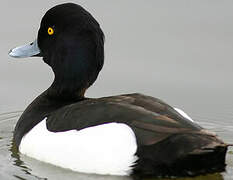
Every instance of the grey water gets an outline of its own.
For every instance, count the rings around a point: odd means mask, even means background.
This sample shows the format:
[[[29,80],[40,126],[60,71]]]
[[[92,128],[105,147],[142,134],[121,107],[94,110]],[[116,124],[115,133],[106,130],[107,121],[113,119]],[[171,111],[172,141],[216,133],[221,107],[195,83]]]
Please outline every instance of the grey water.
[[[182,109],[198,123],[208,129],[217,133],[226,143],[233,143],[233,28],[233,1],[221,0],[181,0],[171,1],[165,0],[149,1],[122,0],[114,1],[100,0],[96,1],[86,0],[77,0],[72,2],[80,4],[90,11],[99,22],[106,35],[105,56],[105,65],[96,82],[87,92],[88,97],[99,97],[127,93],[138,92],[157,97],[174,106]],[[32,42],[36,37],[41,17],[50,8],[55,5],[66,1],[55,0],[47,1],[23,1],[3,0],[0,7],[0,20],[1,24],[0,33],[0,180],[17,179],[47,179],[51,180],[70,179],[100,180],[104,179],[115,180],[127,180],[131,177],[103,176],[78,173],[63,169],[23,156],[16,151],[12,143],[13,130],[16,122],[22,112],[30,102],[50,85],[53,79],[52,71],[40,58],[12,59],[7,54],[10,48],[26,43]],[[191,178],[179,178],[179,180],[233,180],[233,148],[229,148],[226,159],[226,172]]]

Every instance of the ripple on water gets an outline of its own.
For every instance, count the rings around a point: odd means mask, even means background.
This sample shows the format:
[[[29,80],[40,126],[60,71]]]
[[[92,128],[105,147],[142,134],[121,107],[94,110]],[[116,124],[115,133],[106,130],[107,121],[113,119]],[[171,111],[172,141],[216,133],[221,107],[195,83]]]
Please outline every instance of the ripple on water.
[[[92,180],[131,180],[131,177],[107,176],[85,174],[74,172],[41,162],[25,156],[19,154],[12,142],[13,133],[13,129],[22,111],[14,111],[16,112],[4,113],[0,114],[0,175],[0,179],[7,180],[39,180],[47,179],[52,180],[71,180],[75,179]],[[212,174],[193,178],[173,178],[173,180],[231,180],[233,176],[233,150],[231,147],[227,155],[227,172],[221,173]],[[229,124],[219,123],[211,123],[207,121],[205,122],[200,122],[199,124],[204,127],[211,130],[217,132],[225,140],[233,141],[233,135],[232,128]],[[157,178],[153,180],[169,180],[169,178]]]

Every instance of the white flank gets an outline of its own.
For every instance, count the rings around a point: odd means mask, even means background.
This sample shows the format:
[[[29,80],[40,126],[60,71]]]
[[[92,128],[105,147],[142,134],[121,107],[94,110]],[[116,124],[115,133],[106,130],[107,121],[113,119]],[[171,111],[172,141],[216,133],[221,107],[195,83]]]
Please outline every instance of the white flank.
[[[189,116],[182,110],[178,108],[176,108],[174,107],[175,110],[184,117],[193,122],[194,122],[192,118]]]
[[[85,173],[105,174],[116,175],[130,175],[133,166],[138,158],[135,154],[137,149],[136,137],[133,131],[128,125],[120,123],[109,123],[83,129],[79,131],[75,130],[54,133],[47,130],[46,125],[46,119],[37,125],[28,133],[22,139],[19,149],[21,153],[33,158],[61,167]]]

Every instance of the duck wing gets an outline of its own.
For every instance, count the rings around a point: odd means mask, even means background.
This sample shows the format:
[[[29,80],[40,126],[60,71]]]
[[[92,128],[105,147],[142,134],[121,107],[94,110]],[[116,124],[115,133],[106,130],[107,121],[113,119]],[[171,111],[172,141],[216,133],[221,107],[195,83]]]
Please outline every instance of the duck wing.
[[[192,122],[180,114],[175,109],[164,102],[156,98],[139,94],[126,94],[117,96],[107,97],[96,99],[89,99],[66,106],[50,114],[47,119],[47,127],[49,131],[56,132],[60,132],[74,129],[79,130],[90,127],[112,122],[123,123],[131,127],[134,131],[137,138],[137,143],[141,145],[149,145],[154,144],[174,134],[183,133],[201,133],[203,129],[198,125]]]

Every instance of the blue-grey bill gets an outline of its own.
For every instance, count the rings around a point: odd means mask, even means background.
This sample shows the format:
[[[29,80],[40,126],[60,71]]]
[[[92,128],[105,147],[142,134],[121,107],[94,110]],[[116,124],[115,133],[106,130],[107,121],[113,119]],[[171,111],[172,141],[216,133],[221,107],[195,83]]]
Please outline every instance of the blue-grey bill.
[[[38,55],[39,53],[40,55],[40,50],[38,46],[37,39],[35,41],[27,45],[25,45],[14,48],[9,51],[9,56],[17,58],[24,58]]]

